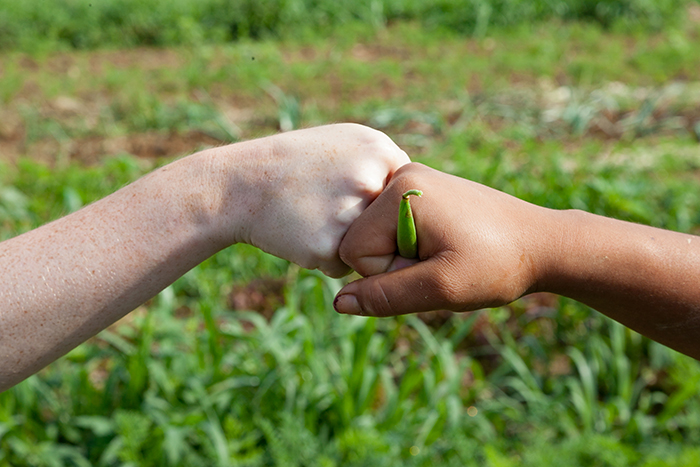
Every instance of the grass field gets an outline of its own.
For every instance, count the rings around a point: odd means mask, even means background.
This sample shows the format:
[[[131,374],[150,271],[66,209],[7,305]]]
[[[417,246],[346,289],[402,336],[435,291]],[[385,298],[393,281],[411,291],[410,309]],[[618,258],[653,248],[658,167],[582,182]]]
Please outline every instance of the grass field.
[[[26,381],[0,395],[0,466],[466,466],[697,466],[700,462],[700,363],[648,340],[577,303],[544,293],[526,297],[507,307],[456,316],[445,312],[387,319],[368,319],[335,315],[331,299],[344,282],[296,267],[245,245],[236,245],[205,261],[141,308]],[[656,24],[633,19],[655,16],[624,14],[619,21],[549,14],[475,30],[445,27],[404,14],[389,18],[389,5],[421,5],[384,1],[383,21],[360,20],[296,35],[282,31],[248,38],[153,43],[162,47],[137,47],[121,43],[84,47],[49,37],[46,42],[6,40],[0,60],[0,239],[10,238],[100,198],[162,164],[202,148],[258,137],[282,130],[341,121],[359,122],[385,131],[415,160],[555,209],[573,208],[685,232],[700,233],[700,4],[690,1],[673,17],[673,2],[661,2]],[[642,12],[645,2],[600,2],[608,6],[631,5]],[[510,3],[485,2],[495,15]],[[465,5],[458,1],[426,4]]]

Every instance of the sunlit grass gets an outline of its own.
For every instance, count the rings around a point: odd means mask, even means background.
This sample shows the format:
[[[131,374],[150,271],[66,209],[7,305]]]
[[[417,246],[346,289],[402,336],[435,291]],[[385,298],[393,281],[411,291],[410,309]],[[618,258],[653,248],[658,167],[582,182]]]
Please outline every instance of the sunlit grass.
[[[700,456],[700,399],[697,394],[700,364],[655,343],[572,301],[536,295],[506,307],[462,315],[367,319],[335,315],[331,299],[343,282],[304,270],[245,245],[236,245],[205,261],[135,312],[33,377],[0,396],[0,465],[60,465],[499,466],[629,466],[696,465]],[[186,151],[143,160],[129,155],[95,155],[89,167],[71,161],[67,148],[95,138],[128,138],[153,133],[169,135],[205,132],[223,143],[302,126],[352,120],[384,130],[420,162],[555,209],[573,208],[695,234],[700,226],[700,151],[693,124],[697,123],[699,51],[692,45],[698,26],[670,27],[657,32],[606,30],[598,24],[557,22],[490,30],[478,38],[423,28],[417,22],[391,24],[388,28],[340,27],[324,41],[311,33],[298,39],[156,49],[3,56],[0,89],[3,148],[12,142],[15,153],[0,165],[0,239],[5,239],[66,214],[108,194]],[[58,153],[40,151],[47,142],[57,142]]]

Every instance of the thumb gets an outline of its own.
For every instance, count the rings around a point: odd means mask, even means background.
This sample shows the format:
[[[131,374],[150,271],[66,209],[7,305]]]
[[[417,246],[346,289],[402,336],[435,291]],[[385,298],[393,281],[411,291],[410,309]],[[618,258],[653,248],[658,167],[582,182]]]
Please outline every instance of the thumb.
[[[453,309],[455,304],[450,302],[449,297],[454,295],[450,291],[449,281],[445,280],[445,268],[441,266],[441,262],[434,257],[429,260],[420,262],[407,267],[357,280],[347,285],[339,292],[334,301],[334,307],[338,313],[366,316],[386,317],[448,308]]]

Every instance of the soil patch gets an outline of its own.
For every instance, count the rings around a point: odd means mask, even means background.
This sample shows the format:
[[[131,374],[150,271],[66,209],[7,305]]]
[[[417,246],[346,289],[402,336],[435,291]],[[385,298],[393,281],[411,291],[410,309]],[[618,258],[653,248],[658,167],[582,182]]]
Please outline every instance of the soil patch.
[[[194,131],[183,133],[171,133],[153,132],[130,134],[126,136],[115,136],[111,137],[97,136],[60,141],[56,139],[43,139],[26,146],[16,139],[6,139],[0,138],[0,160],[12,163],[21,157],[28,157],[51,165],[58,160],[65,161],[73,161],[88,165],[100,162],[103,158],[119,154],[130,154],[138,157],[154,159],[165,158],[173,158],[186,155],[206,148],[219,146],[225,144],[219,140],[201,132]]]

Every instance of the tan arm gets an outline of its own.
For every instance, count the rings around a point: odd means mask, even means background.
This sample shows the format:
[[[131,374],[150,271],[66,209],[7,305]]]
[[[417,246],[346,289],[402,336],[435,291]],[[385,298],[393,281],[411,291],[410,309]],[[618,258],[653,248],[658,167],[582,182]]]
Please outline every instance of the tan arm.
[[[635,330],[666,345],[696,358],[700,358],[700,237],[615,220],[579,211],[554,212],[552,248],[547,249],[539,287],[544,290],[560,294],[584,303]]]
[[[696,358],[700,358],[700,237],[625,222],[578,211],[557,211],[533,205],[493,189],[416,164],[410,164],[400,169],[380,196],[353,224],[341,245],[341,258],[366,278],[350,283],[339,292],[334,305],[339,312],[362,315],[387,316],[440,309],[467,311],[507,304],[526,294],[537,291],[553,292],[582,302],[649,337]],[[423,196],[412,201],[418,234],[419,263],[396,257],[396,231],[398,206],[403,192],[414,188],[423,190]]]

